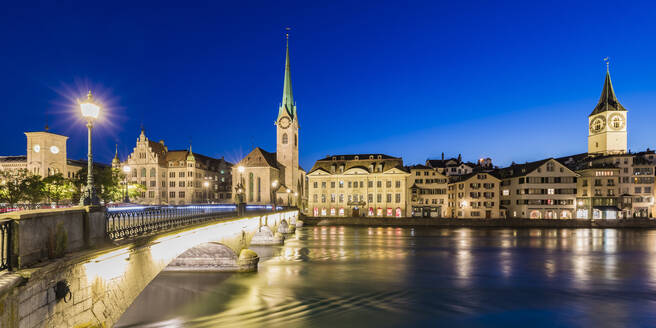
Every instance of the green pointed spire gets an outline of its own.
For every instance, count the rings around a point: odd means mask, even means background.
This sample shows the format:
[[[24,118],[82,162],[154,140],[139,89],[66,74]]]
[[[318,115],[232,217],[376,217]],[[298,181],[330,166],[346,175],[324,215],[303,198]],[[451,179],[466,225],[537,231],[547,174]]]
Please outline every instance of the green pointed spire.
[[[289,44],[289,35],[287,32],[286,37],[286,57],[284,79],[283,95],[282,100],[281,106],[279,112],[279,116],[283,114],[282,110],[286,110],[289,115],[294,120],[296,116],[296,110],[294,101],[293,96],[291,78],[290,67]]]
[[[619,102],[615,94],[611,80],[608,65],[607,66],[607,72],[604,84],[600,98],[598,103],[593,111],[590,115],[594,115],[602,112],[611,111],[627,111]]]

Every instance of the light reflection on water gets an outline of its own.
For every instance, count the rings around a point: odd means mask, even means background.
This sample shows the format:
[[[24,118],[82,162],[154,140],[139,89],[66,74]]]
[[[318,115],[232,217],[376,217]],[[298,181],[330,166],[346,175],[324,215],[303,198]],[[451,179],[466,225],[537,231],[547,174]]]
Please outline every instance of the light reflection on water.
[[[373,326],[385,327],[432,326],[525,326],[530,319],[530,326],[655,326],[656,320],[656,231],[600,229],[455,229],[368,227],[303,227],[281,247],[254,248],[262,258],[258,274],[161,274],[151,283],[123,317],[117,326],[164,327],[334,327]]]

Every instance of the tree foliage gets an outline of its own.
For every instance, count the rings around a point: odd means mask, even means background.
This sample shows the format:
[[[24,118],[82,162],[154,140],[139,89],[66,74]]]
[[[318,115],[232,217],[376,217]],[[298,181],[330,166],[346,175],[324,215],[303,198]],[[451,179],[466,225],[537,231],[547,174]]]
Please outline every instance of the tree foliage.
[[[57,174],[49,176],[43,179],[44,187],[44,193],[49,202],[53,202],[56,204],[63,200],[70,199],[73,193],[73,185],[71,181],[63,176],[61,173],[57,173]]]

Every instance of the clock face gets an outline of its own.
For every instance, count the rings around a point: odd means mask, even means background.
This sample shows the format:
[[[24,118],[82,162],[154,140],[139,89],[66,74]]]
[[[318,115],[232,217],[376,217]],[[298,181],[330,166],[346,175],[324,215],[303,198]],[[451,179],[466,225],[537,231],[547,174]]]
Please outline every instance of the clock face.
[[[34,153],[35,152],[37,152],[37,154],[40,150],[40,145],[37,144],[33,146]]]
[[[279,124],[283,129],[287,129],[290,125],[291,122],[289,118],[288,117],[284,117],[279,120]]]
[[[591,121],[590,126],[590,131],[593,132],[599,132],[603,130],[606,124],[605,119],[603,116],[598,116]]]
[[[56,146],[51,146],[50,149],[51,153],[55,154],[59,153],[59,148]]]
[[[609,119],[609,127],[614,130],[618,130],[623,129],[625,125],[625,121],[624,117],[620,114],[613,114]]]

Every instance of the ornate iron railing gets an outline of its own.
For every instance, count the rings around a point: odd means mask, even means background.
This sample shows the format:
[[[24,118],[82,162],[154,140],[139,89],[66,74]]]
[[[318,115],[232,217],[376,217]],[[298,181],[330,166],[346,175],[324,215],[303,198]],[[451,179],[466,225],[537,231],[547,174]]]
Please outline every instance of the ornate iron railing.
[[[201,223],[207,221],[233,216],[237,213],[235,205],[191,205],[187,206],[136,207],[132,208],[115,209],[108,211],[106,215],[107,233],[108,238],[112,240],[120,240],[150,234],[159,231],[164,231]]]
[[[0,270],[5,270],[11,268],[11,263],[10,259],[11,251],[11,234],[12,220],[4,220],[0,222]]]

